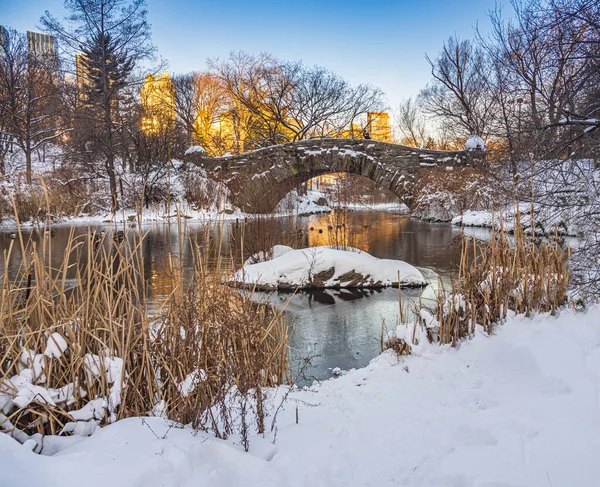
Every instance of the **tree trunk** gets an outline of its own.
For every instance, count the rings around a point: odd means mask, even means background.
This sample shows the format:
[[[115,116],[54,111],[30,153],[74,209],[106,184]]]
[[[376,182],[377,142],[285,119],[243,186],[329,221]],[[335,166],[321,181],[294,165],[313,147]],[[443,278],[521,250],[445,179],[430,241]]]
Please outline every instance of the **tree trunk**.
[[[114,155],[110,153],[106,160],[106,167],[109,178],[109,182],[111,197],[111,209],[113,214],[119,210],[117,190],[116,177],[114,165]]]
[[[32,185],[32,165],[31,150],[28,146],[25,151],[26,161],[26,181],[28,185]]]

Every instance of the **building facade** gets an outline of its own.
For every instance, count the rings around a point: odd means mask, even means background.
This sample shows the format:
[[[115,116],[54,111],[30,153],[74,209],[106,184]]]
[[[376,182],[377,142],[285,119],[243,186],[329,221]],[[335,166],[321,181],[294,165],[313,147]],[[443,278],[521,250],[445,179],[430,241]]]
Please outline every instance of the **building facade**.
[[[37,32],[33,31],[27,31],[27,35],[28,47],[30,53],[45,54],[55,56],[57,55],[57,44],[54,36],[47,34]]]
[[[7,38],[8,38],[8,32],[7,28],[3,25],[0,25],[0,48],[3,48]]]
[[[367,116],[367,131],[372,139],[387,142],[392,142],[392,134],[389,113],[385,112],[369,112]]]
[[[159,134],[166,130],[171,130],[175,123],[176,111],[174,86],[169,73],[163,73],[159,75],[154,75],[148,74],[144,83],[141,89],[140,97],[143,110],[142,125],[142,130],[147,134]]]

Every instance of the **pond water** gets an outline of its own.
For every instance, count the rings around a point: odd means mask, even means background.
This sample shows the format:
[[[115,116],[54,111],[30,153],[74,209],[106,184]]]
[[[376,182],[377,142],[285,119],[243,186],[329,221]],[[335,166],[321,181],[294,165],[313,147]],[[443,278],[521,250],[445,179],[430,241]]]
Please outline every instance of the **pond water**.
[[[250,220],[246,223],[245,233],[248,239],[253,236],[268,237],[274,243],[286,243],[292,234],[300,247],[323,245],[348,245],[360,248],[379,258],[400,259],[420,268],[431,284],[424,289],[399,290],[395,289],[373,290],[334,290],[306,293],[273,293],[263,296],[274,304],[285,305],[285,319],[293,331],[291,338],[292,356],[295,361],[310,357],[311,365],[302,367],[302,376],[296,379],[300,384],[331,377],[331,370],[336,367],[345,370],[364,366],[379,353],[382,329],[393,329],[397,324],[400,301],[432,298],[439,281],[447,281],[456,266],[455,253],[452,245],[461,234],[460,228],[449,224],[429,223],[386,212],[362,211],[303,217],[270,219],[268,229],[261,223]],[[193,264],[193,242],[218,241],[222,243],[222,253],[226,255],[239,232],[243,222],[230,221],[217,227],[191,223],[186,225],[186,238],[179,239],[176,231],[168,231],[167,225],[155,225],[142,228],[148,233],[143,245],[145,275],[149,281],[150,309],[155,308],[169,294],[171,282],[165,257],[170,251],[181,257],[184,270],[190,275]],[[55,266],[61,261],[71,232],[75,235],[85,235],[90,227],[81,225],[76,227],[56,226],[49,257]],[[6,268],[10,274],[15,272],[21,259],[16,247]],[[0,251],[4,252],[10,244],[11,239],[3,237],[0,241]],[[39,239],[34,230],[31,236],[35,241]],[[31,234],[25,231],[26,238]]]

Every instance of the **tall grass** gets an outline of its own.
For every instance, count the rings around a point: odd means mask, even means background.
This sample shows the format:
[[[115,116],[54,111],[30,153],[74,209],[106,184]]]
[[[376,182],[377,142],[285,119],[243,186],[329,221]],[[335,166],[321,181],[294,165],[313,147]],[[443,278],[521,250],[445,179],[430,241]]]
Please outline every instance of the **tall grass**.
[[[141,231],[114,230],[102,236],[91,231],[76,238],[73,229],[61,263],[53,267],[50,260],[52,241],[47,231],[38,243],[26,237],[19,227],[16,237],[3,257],[5,270],[0,283],[0,428],[23,442],[34,433],[53,434],[76,431],[81,425],[81,418],[103,424],[125,417],[155,414],[211,431],[221,437],[250,430],[252,420],[258,432],[264,431],[263,388],[283,383],[288,373],[287,346],[287,328],[280,313],[253,300],[252,296],[223,285],[227,265],[208,265],[210,258],[192,241],[195,265],[191,279],[185,279],[179,255],[167,254],[172,292],[152,314],[148,309],[148,282],[144,272],[142,246],[146,235]],[[9,275],[8,264],[17,248],[23,256],[18,268]],[[253,410],[238,422],[240,402]]]
[[[463,235],[458,273],[449,290],[438,292],[436,309],[431,312],[421,303],[413,303],[410,309],[400,309],[400,325],[413,330],[406,334],[404,329],[388,338],[382,348],[391,348],[404,354],[410,350],[410,346],[425,338],[432,342],[455,345],[459,340],[473,336],[479,326],[488,334],[493,333],[495,325],[505,320],[509,312],[528,315],[535,312],[554,313],[568,301],[567,291],[569,283],[568,252],[558,244],[561,240],[556,231],[553,239],[541,243],[534,233],[525,233],[520,222],[520,216],[517,211],[514,235],[507,235],[500,220],[500,231],[493,230],[490,242],[480,241]]]

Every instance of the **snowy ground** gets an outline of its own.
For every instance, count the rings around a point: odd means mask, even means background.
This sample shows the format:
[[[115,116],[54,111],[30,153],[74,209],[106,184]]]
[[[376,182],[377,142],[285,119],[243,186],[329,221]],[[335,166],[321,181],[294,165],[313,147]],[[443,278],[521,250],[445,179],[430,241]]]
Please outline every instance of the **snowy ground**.
[[[386,212],[405,214],[409,212],[409,208],[402,202],[385,203],[353,202],[338,202],[334,201],[334,196],[330,192],[314,188],[308,188],[305,195],[299,195],[296,190],[292,190],[278,205],[275,212],[280,214],[305,215],[324,213],[328,213],[337,208],[343,208],[351,210],[360,211],[368,210]]]
[[[425,346],[420,355],[399,360],[389,352],[375,359],[369,366],[291,394],[278,418],[277,434],[251,437],[250,453],[244,453],[236,437],[221,441],[205,433],[196,434],[189,428],[169,428],[169,424],[159,418],[135,418],[117,422],[50,457],[36,455],[6,435],[0,435],[0,483],[3,487],[158,486],[425,486],[532,487],[597,486],[600,473],[600,409],[598,398],[600,383],[600,307],[596,306],[583,315],[564,310],[557,319],[547,316],[510,318],[494,337],[478,336],[458,349]]]

